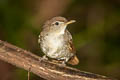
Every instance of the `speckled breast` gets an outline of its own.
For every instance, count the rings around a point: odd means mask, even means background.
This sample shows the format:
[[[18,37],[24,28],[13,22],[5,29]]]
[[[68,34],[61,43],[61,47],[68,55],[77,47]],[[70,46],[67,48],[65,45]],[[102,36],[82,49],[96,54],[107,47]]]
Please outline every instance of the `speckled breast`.
[[[58,59],[64,59],[72,57],[73,55],[74,54],[70,53],[65,40],[64,41],[63,35],[58,36],[52,35],[47,35],[49,36],[44,36],[42,39],[41,43],[41,47],[43,51],[48,57]]]

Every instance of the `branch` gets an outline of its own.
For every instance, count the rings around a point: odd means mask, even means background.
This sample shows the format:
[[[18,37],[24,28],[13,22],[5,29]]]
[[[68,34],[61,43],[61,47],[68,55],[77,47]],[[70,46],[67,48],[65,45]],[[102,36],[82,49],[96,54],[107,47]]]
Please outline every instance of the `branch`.
[[[58,65],[58,64],[45,60],[42,60],[41,57],[39,57],[30,52],[17,47],[6,42],[0,40],[0,59],[11,64],[23,69],[28,70],[30,69],[30,71],[39,76],[45,79],[50,80],[97,80],[95,79],[100,80],[114,80],[109,78],[108,78],[104,76],[99,75],[91,73],[78,70],[70,67]]]

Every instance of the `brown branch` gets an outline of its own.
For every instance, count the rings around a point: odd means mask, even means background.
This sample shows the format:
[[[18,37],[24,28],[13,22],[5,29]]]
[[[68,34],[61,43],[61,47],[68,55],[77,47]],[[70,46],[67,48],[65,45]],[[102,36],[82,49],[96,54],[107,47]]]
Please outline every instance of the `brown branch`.
[[[43,60],[39,57],[30,52],[17,47],[6,42],[0,40],[0,59],[7,62],[20,68],[22,68],[26,70],[30,70],[28,69],[32,70],[30,71],[37,75],[45,79],[50,80],[113,80],[109,78],[108,78],[104,76],[99,75],[87,72],[82,71],[72,68],[66,66],[62,66],[51,62],[49,61]]]

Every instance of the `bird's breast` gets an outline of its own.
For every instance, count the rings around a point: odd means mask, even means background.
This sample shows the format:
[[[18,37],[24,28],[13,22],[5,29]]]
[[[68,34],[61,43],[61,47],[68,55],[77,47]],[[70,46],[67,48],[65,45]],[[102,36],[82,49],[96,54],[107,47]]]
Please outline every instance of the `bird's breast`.
[[[47,38],[48,46],[52,48],[56,49],[63,46],[64,42],[63,44],[64,40],[63,42],[63,37],[61,36],[48,36]]]
[[[43,51],[48,57],[58,59],[63,59],[68,58],[74,55],[72,54],[70,54],[69,50],[66,45],[66,41],[64,35],[57,36],[53,35],[48,34],[50,35],[45,36],[43,41],[42,42],[42,49]]]

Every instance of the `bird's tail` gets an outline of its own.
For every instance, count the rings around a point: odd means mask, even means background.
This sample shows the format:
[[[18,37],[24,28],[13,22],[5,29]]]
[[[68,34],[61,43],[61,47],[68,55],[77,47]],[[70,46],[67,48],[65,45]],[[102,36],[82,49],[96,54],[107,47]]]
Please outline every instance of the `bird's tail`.
[[[76,55],[72,57],[68,62],[68,64],[75,65],[77,65],[79,62],[79,60]]]

